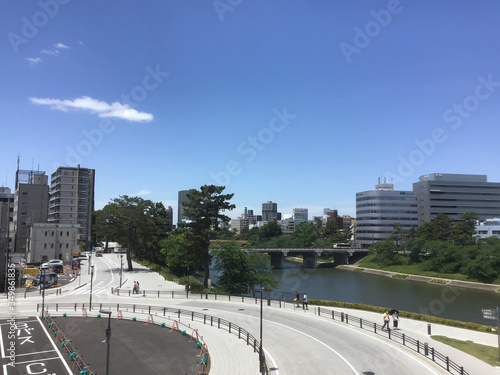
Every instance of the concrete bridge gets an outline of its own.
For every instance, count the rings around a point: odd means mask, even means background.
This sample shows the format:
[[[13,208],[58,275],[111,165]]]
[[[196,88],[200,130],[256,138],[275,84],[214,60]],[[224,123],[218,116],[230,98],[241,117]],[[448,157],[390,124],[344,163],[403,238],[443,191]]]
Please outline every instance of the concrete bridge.
[[[334,264],[352,264],[368,254],[368,249],[356,248],[306,248],[254,248],[245,250],[248,252],[252,252],[266,253],[270,255],[272,268],[280,269],[284,268],[284,257],[291,255],[303,255],[303,267],[310,268],[317,268],[317,259],[324,251],[334,255]]]

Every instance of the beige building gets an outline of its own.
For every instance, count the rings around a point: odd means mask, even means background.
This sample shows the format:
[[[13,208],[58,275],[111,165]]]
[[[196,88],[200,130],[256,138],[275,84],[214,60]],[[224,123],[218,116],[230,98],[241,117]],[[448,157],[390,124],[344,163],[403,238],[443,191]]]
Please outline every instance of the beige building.
[[[92,214],[94,210],[94,197],[95,169],[82,168],[78,165],[77,167],[60,167],[51,175],[50,196],[48,222],[62,224],[80,224],[80,231],[78,240],[84,242],[86,251],[91,249],[91,240]]]
[[[64,264],[71,264],[73,253],[78,252],[79,246],[78,242],[80,226],[79,224],[36,223],[30,227],[30,238],[27,243],[27,263],[41,263],[46,262],[52,259],[58,259],[62,260]]]
[[[14,253],[19,256],[23,257],[26,252],[26,245],[31,225],[35,223],[47,223],[49,196],[48,177],[45,172],[39,171],[27,171],[18,169],[16,173],[16,188],[14,196],[13,219],[13,224],[15,232],[14,245]]]

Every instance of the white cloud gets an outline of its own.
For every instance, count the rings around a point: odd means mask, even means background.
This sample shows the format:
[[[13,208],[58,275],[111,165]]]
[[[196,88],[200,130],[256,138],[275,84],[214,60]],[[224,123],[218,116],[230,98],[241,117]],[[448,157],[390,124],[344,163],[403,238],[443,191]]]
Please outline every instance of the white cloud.
[[[107,117],[118,118],[134,122],[149,122],[154,119],[153,115],[145,112],[139,112],[131,107],[127,104],[122,104],[118,102],[109,103],[91,98],[87,96],[85,96],[72,100],[64,100],[48,98],[28,98],[33,104],[46,105],[53,109],[68,112],[72,110],[79,110],[88,111],[102,118]]]
[[[139,196],[148,195],[152,193],[153,192],[145,189],[140,190],[138,193],[131,195],[132,196]]]
[[[59,51],[57,50],[48,50],[44,49],[40,51],[40,53],[48,55],[50,55],[54,56],[59,54]]]
[[[66,45],[63,45],[65,44],[58,42],[60,43],[58,43],[53,46],[57,49],[67,49],[70,48]]]
[[[38,57],[34,58],[32,58],[29,57],[25,59],[31,64],[34,65],[39,63],[43,60],[42,59]]]

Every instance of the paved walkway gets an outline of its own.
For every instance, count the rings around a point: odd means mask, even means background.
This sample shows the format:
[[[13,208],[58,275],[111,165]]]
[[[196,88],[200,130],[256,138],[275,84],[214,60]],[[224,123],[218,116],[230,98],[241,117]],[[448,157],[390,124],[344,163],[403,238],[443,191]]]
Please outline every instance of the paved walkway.
[[[299,330],[309,331],[311,335],[329,342],[328,336],[320,338],[321,332],[325,332],[325,321],[330,319],[317,316],[317,308],[310,306],[310,310],[294,309],[292,302],[280,306],[265,306],[264,310],[266,327],[274,326],[273,330],[267,329],[263,348],[268,352],[271,366],[278,368],[272,374],[311,374],[324,373],[325,369],[322,365],[326,358],[314,360],[305,368],[299,369],[299,365],[309,357],[314,358],[314,353],[310,352],[315,342],[305,338],[304,334],[297,336]],[[140,304],[173,307],[195,310],[213,315],[226,316],[228,320],[233,321],[243,327],[252,327],[252,334],[258,337],[258,306],[253,299],[246,298],[244,303],[239,299],[232,298],[230,302],[220,297],[217,301],[201,299],[199,295],[191,295],[187,298],[158,298],[152,295],[118,296],[112,294],[110,289],[99,297],[99,301],[109,301],[109,303],[137,303],[140,299]],[[199,330],[210,349],[212,360],[212,374],[258,374],[258,355],[243,341],[225,331],[200,323],[185,321],[188,327]],[[432,346],[466,369],[470,375],[500,375],[500,370],[464,353],[432,340],[427,333],[427,322],[408,320],[403,318],[400,322],[401,332]],[[164,280],[161,276],[135,263],[133,272],[124,272],[122,290],[131,290],[134,280],[139,280],[142,290],[184,291],[184,286]],[[497,347],[498,343],[496,335],[431,324],[432,335],[441,335]],[[62,295],[46,298],[47,303],[56,301],[67,302],[66,293],[82,286],[91,280],[84,267],[81,277],[64,287]],[[357,310],[336,309],[334,310],[382,324],[380,314]],[[33,311],[33,303],[26,300],[19,300],[17,308],[21,311]],[[119,267],[121,259],[111,254],[105,256],[105,260],[113,263]],[[361,330],[343,323],[329,321],[329,324],[349,329]],[[387,340],[379,336],[365,331],[364,335],[371,335],[373,340]],[[296,349],[308,355],[303,358],[297,357]],[[5,311],[6,306],[3,299],[0,303],[0,311]],[[274,337],[272,332],[279,332],[280,337]],[[297,343],[305,343],[306,349]],[[364,361],[361,355],[359,362]]]

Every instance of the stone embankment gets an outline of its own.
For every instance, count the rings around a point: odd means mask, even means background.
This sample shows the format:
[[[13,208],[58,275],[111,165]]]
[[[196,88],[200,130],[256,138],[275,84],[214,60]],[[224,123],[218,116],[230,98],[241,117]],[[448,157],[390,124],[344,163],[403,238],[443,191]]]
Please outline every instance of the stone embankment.
[[[342,269],[364,273],[388,277],[427,283],[433,283],[456,287],[498,292],[500,291],[500,285],[456,280],[451,279],[439,278],[416,275],[412,275],[388,271],[367,268],[355,265],[340,265],[336,268]]]

